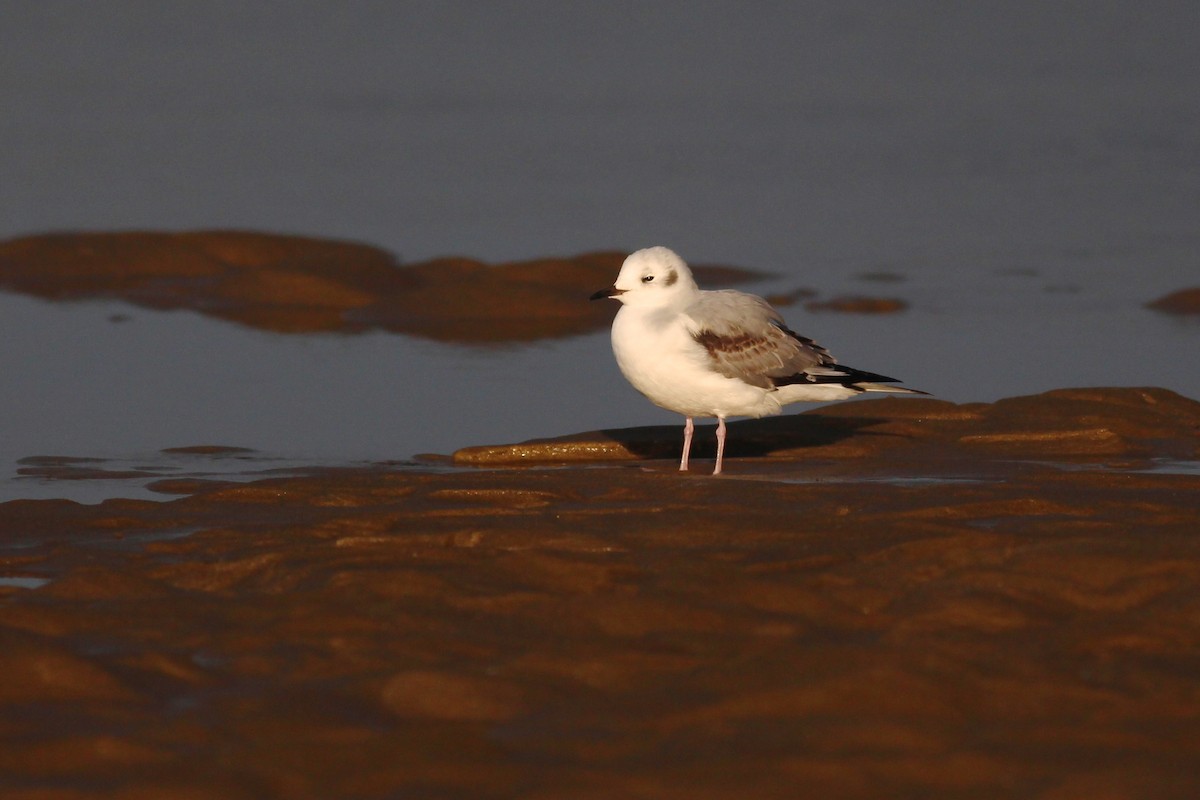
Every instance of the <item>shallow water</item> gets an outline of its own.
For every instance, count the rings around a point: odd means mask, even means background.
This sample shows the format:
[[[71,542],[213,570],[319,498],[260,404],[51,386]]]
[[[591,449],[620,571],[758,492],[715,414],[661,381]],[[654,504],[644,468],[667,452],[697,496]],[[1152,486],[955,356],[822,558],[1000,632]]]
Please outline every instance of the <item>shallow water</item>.
[[[6,339],[29,344],[0,352],[0,401],[8,419],[0,459],[8,479],[0,484],[0,498],[63,497],[93,502],[108,496],[151,496],[136,479],[80,481],[28,474],[30,456],[103,458],[102,470],[149,470],[149,481],[177,474],[245,480],[269,470],[404,460],[425,452],[448,453],[466,445],[509,442],[603,428],[676,423],[678,417],[644,402],[619,376],[604,333],[522,347],[488,349],[440,344],[386,334],[293,336],[260,332],[186,312],[151,312],[111,303],[56,304],[0,294],[0,327]],[[1161,385],[1200,398],[1200,372],[1175,369],[1195,344],[1196,329],[1145,310],[1086,306],[1077,295],[1048,297],[1033,290],[1027,304],[1016,294],[996,309],[928,308],[920,298],[908,313],[883,316],[786,312],[849,364],[893,374],[941,398],[959,402],[987,401],[1070,385]],[[252,449],[253,453],[226,459],[161,453],[165,448],[218,445]],[[1120,327],[1121,337],[1102,340],[1095,330]]]
[[[826,345],[845,363],[895,376],[946,399],[970,402],[1078,385],[1158,385],[1200,398],[1195,355],[1200,326],[1146,311],[1143,303],[1198,280],[1200,128],[1196,8],[1174,4],[1112,5],[1083,14],[1033,3],[929,9],[846,2],[815,8],[658,4],[635,17],[618,8],[373,5],[338,10],[316,2],[291,3],[283,15],[266,6],[223,3],[184,7],[141,2],[106,8],[84,3],[24,4],[4,14],[0,169],[0,238],[47,230],[236,227],[350,238],[381,245],[409,260],[454,253],[498,260],[665,243],[694,261],[735,263],[780,274],[763,292],[797,289],[903,297],[912,307],[902,314],[868,316],[784,310],[794,327]],[[471,349],[376,333],[352,337],[269,335],[187,313],[154,313],[111,303],[56,305],[0,294],[1,355],[1,496],[69,496],[68,482],[17,477],[18,460],[32,456],[86,456],[163,466],[162,448],[211,443],[253,448],[264,462],[349,464],[597,428],[671,422],[623,384],[602,333],[521,348]]]
[[[35,589],[49,583],[49,579],[30,576],[11,576],[9,577],[0,577],[0,588]]]

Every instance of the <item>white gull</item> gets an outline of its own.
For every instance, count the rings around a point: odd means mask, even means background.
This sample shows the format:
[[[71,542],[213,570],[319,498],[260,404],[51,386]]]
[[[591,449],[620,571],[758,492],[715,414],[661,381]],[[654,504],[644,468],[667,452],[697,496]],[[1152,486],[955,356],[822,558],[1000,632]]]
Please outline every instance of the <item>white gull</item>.
[[[613,286],[593,294],[590,299],[613,298],[622,303],[611,328],[612,347],[620,370],[633,387],[658,406],[686,416],[680,470],[687,470],[695,417],[717,418],[717,451],[714,475],[722,472],[727,416],[760,417],[781,414],[782,406],[796,402],[821,402],[853,397],[866,392],[925,394],[916,390],[892,386],[896,379],[839,365],[826,349],[789,329],[780,315],[763,298],[734,290],[700,291],[686,263],[672,250],[659,246],[633,252],[625,261]]]

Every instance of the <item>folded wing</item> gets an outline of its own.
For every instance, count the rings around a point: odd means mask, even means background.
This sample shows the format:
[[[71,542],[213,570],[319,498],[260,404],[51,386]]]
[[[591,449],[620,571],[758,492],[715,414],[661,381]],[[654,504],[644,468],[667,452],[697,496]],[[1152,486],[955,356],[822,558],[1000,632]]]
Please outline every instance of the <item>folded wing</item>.
[[[690,321],[688,328],[694,340],[706,350],[714,369],[723,375],[766,389],[797,383],[833,383],[855,388],[857,382],[888,383],[896,379],[843,366],[822,346],[788,328],[780,315],[762,298],[734,290],[706,291],[684,312]]]

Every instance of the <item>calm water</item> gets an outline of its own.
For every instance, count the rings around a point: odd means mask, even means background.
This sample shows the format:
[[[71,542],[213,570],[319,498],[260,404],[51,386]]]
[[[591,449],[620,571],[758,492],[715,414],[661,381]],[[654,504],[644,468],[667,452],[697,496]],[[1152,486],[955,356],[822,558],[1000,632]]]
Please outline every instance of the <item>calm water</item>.
[[[877,3],[599,5],[432,3],[0,3],[0,238],[47,230],[236,227],[363,240],[413,259],[456,253],[497,260],[663,243],[698,262],[726,262],[778,272],[781,279],[761,288],[898,295],[913,304],[902,316],[864,317],[786,310],[790,321],[851,365],[892,374],[950,400],[986,400],[1071,385],[1160,385],[1200,398],[1199,326],[1145,312],[1143,302],[1200,281],[1200,49],[1193,46],[1200,8],[1187,3],[881,5]],[[503,349],[469,349],[391,336],[282,336],[250,331],[188,313],[154,313],[106,303],[59,305],[1,294],[0,473],[25,456],[55,454],[154,462],[160,448],[213,443],[256,448],[268,458],[345,464],[600,427],[673,421],[623,385],[602,335]],[[68,495],[76,488],[9,479],[2,497]],[[882,271],[902,274],[904,282],[880,284],[857,276]]]

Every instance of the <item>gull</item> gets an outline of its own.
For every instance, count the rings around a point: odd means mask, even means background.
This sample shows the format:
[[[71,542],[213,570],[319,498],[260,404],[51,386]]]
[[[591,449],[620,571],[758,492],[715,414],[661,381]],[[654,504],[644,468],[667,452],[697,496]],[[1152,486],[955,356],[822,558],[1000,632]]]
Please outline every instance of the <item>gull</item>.
[[[687,471],[695,417],[716,417],[717,454],[713,475],[722,473],[727,416],[763,417],[780,414],[784,405],[796,402],[819,402],[849,398],[868,392],[927,394],[917,390],[893,386],[897,379],[840,365],[825,348],[789,329],[780,315],[764,298],[734,290],[700,290],[683,258],[664,246],[638,250],[627,257],[613,286],[593,293],[591,300],[610,298],[622,302],[611,329],[612,348],[619,368],[631,385],[655,405],[686,416],[680,471]]]

